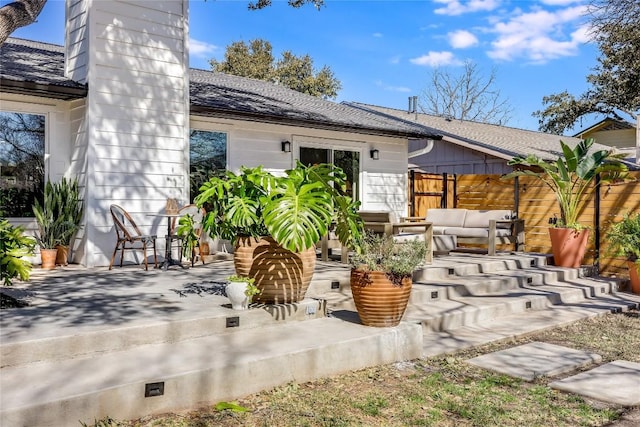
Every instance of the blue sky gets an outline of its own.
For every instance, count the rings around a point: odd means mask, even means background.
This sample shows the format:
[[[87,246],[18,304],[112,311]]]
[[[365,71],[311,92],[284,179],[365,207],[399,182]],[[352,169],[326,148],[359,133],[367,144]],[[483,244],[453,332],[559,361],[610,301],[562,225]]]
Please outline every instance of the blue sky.
[[[420,96],[427,88],[430,73],[434,66],[447,67],[455,74],[466,59],[475,62],[485,76],[495,69],[497,76],[496,87],[514,108],[509,126],[537,130],[537,121],[530,113],[542,108],[542,96],[567,90],[578,96],[587,88],[585,77],[596,64],[597,48],[589,42],[585,16],[586,0],[470,0],[392,1],[328,0],[319,11],[310,5],[297,9],[289,7],[284,0],[274,0],[272,7],[258,11],[248,11],[246,0],[190,0],[190,66],[209,70],[208,58],[222,59],[226,46],[235,41],[261,38],[271,42],[276,58],[286,49],[297,55],[309,54],[318,69],[325,65],[330,67],[343,85],[336,101],[354,101],[403,109],[407,108],[407,97],[414,95]],[[13,36],[60,44],[64,43],[64,0],[49,0],[37,22],[14,32]],[[577,129],[594,124],[585,120]],[[2,6],[9,1],[0,0]]]

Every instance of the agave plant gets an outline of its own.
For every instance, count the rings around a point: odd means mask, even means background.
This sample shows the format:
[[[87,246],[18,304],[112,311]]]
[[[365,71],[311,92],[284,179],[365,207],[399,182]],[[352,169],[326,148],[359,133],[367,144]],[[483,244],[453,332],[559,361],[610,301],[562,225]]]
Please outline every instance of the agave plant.
[[[620,160],[621,156],[615,155],[609,150],[590,151],[595,139],[590,138],[579,142],[573,149],[560,140],[562,154],[553,162],[548,162],[534,155],[513,158],[508,164],[528,168],[517,170],[504,176],[505,179],[520,176],[533,176],[545,183],[555,194],[560,210],[560,220],[554,224],[558,227],[574,228],[579,229],[584,227],[577,222],[581,198],[595,180],[596,176],[600,175],[600,183],[623,181],[629,179],[628,169]]]
[[[202,227],[212,236],[234,241],[241,236],[270,236],[284,248],[296,252],[311,248],[327,233],[331,224],[335,221],[338,238],[345,246],[354,247],[356,240],[363,234],[363,224],[357,212],[359,203],[345,195],[346,177],[342,169],[330,164],[319,164],[308,167],[298,162],[295,168],[285,171],[284,176],[276,176],[260,167],[242,167],[239,174],[229,172],[223,177],[212,177],[200,187],[200,193],[195,199],[197,206],[206,206],[207,214]]]

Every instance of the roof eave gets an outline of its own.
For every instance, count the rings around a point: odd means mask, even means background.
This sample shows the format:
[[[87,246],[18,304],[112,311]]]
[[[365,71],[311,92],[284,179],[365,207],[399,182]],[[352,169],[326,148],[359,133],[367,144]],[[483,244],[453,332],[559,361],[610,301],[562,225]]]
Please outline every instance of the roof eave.
[[[285,125],[327,130],[344,131],[370,135],[398,137],[410,139],[420,139],[424,138],[441,139],[441,135],[431,135],[426,133],[416,132],[408,132],[400,130],[390,130],[360,126],[352,126],[328,122],[322,122],[311,119],[294,118],[270,115],[266,114],[233,110],[227,110],[202,106],[197,106],[191,105],[190,114],[196,115],[229,119],[239,119],[257,122],[275,124]]]
[[[87,87],[71,87],[25,81],[12,80],[0,77],[0,87],[2,92],[19,94],[24,95],[40,96],[50,98],[64,100],[71,100],[80,99],[86,97],[88,92]]]

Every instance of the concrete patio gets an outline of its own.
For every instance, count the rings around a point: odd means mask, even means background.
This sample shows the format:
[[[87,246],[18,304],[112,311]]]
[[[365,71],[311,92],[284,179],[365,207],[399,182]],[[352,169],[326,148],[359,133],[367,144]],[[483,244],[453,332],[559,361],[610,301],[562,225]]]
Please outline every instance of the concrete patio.
[[[505,253],[493,257],[470,253],[455,253],[439,258],[415,275],[411,301],[403,322],[396,328],[368,328],[360,324],[350,295],[348,266],[335,262],[319,262],[306,299],[297,304],[252,307],[245,311],[232,311],[223,292],[223,280],[234,271],[231,260],[213,260],[192,268],[145,271],[138,266],[88,270],[73,266],[45,272],[36,268],[31,282],[3,292],[29,294],[30,308],[1,310],[0,424],[4,426],[77,425],[78,421],[90,422],[108,415],[118,419],[132,419],[148,414],[182,410],[217,401],[229,400],[292,381],[302,382],[375,365],[435,355],[532,332],[588,317],[638,306],[640,297],[618,291],[618,280],[582,277],[578,269],[564,269],[546,265],[546,255]]]

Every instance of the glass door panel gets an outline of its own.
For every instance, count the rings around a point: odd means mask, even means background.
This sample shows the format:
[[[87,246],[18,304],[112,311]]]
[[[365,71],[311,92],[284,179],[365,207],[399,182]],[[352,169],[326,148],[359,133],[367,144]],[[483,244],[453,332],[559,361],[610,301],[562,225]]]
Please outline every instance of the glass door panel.
[[[355,200],[359,200],[359,156],[360,152],[341,150],[336,150],[333,152],[334,158],[334,164],[342,169],[347,176],[347,189],[346,193]]]

